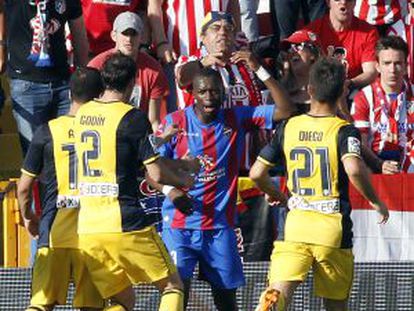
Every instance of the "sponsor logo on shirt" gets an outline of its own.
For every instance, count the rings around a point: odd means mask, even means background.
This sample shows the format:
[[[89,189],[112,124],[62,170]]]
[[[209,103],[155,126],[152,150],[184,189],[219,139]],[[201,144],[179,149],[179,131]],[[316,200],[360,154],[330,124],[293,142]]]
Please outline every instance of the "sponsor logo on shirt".
[[[56,203],[56,208],[60,209],[61,208],[79,208],[80,206],[80,201],[78,196],[72,196],[58,195]]]
[[[63,14],[66,12],[66,1],[64,0],[56,0],[55,3],[55,8],[56,12],[62,15]]]
[[[81,196],[95,196],[114,197],[118,196],[119,192],[119,188],[118,184],[108,183],[81,183],[79,186],[79,192]]]

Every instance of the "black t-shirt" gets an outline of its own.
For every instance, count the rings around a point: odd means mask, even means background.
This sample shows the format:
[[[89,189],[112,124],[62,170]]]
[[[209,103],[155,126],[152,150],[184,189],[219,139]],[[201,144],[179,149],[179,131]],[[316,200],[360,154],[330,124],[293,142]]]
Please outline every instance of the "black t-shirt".
[[[31,20],[36,16],[37,9],[35,0],[6,0],[7,39],[8,41],[8,71],[9,77],[14,78],[37,82],[48,82],[60,80],[69,78],[69,68],[67,60],[67,53],[65,43],[65,35],[64,30],[66,22],[72,20],[76,19],[82,15],[81,5],[79,0],[48,0],[46,6],[46,12],[47,20],[51,26],[50,28],[49,43],[48,52],[54,65],[50,67],[36,67],[34,62],[28,59],[31,50],[33,38],[33,30],[30,25]],[[40,0],[41,3],[46,0]]]

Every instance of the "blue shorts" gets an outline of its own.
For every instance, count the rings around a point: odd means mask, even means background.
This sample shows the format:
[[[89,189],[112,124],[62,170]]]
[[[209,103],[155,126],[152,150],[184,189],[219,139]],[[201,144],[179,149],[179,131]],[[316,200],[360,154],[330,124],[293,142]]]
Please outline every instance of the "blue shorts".
[[[183,280],[187,280],[192,278],[196,264],[199,263],[200,271],[205,279],[214,287],[222,289],[233,289],[245,285],[242,262],[238,252],[236,236],[233,229],[229,228],[225,229],[207,230],[179,229],[163,228],[162,237],[172,258],[178,269],[180,275]]]

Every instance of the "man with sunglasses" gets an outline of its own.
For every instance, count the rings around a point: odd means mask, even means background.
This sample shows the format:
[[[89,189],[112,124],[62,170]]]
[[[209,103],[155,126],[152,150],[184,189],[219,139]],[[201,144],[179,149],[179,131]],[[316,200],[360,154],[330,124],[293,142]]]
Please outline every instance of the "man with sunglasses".
[[[226,98],[222,104],[222,108],[230,108],[236,106],[259,106],[265,104],[265,100],[260,88],[259,82],[261,79],[272,97],[273,101],[279,103],[287,100],[275,79],[270,79],[270,75],[260,64],[250,51],[246,49],[237,49],[235,41],[236,25],[231,14],[223,12],[214,11],[207,14],[202,24],[201,31],[202,48],[196,53],[189,57],[181,56],[176,67],[177,85],[183,89],[179,92],[179,102],[180,108],[185,108],[193,103],[193,97],[191,93],[192,87],[192,78],[203,68],[211,68],[219,72],[226,90]],[[243,164],[241,168],[242,173],[246,174],[255,158],[255,150],[257,153],[266,142],[266,135],[259,135],[257,132],[252,134],[257,138],[253,142],[257,145],[254,147],[252,138],[246,146]]]
[[[329,11],[324,17],[309,24],[306,28],[316,33],[320,38],[322,48],[326,54],[335,57],[343,63],[347,72],[347,83],[350,90],[357,88],[361,88],[373,82],[377,75],[375,68],[375,44],[378,39],[378,34],[375,27],[353,16],[353,12],[356,0],[327,0]]]
[[[399,20],[388,29],[388,35],[393,35],[401,37],[408,45],[409,50],[408,61],[408,75],[410,83],[414,84],[414,59],[413,61],[414,55],[414,0],[410,0],[408,4],[409,9],[409,13],[406,17]]]

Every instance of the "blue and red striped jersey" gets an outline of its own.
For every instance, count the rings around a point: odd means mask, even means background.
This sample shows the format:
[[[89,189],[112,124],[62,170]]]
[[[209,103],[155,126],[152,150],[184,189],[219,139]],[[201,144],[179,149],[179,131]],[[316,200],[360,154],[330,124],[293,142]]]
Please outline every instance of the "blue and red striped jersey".
[[[237,179],[246,141],[245,136],[246,132],[259,128],[272,129],[274,106],[266,106],[254,107],[235,107],[220,110],[216,119],[208,125],[203,123],[196,117],[193,105],[168,115],[163,121],[161,130],[171,124],[176,123],[182,131],[169,142],[160,147],[160,155],[174,159],[179,159],[188,154],[199,159],[203,166],[197,175],[195,185],[189,191],[194,203],[194,213],[188,217],[176,209],[168,198],[164,200],[162,211],[164,228],[179,228],[205,230],[234,227],[236,220]]]

